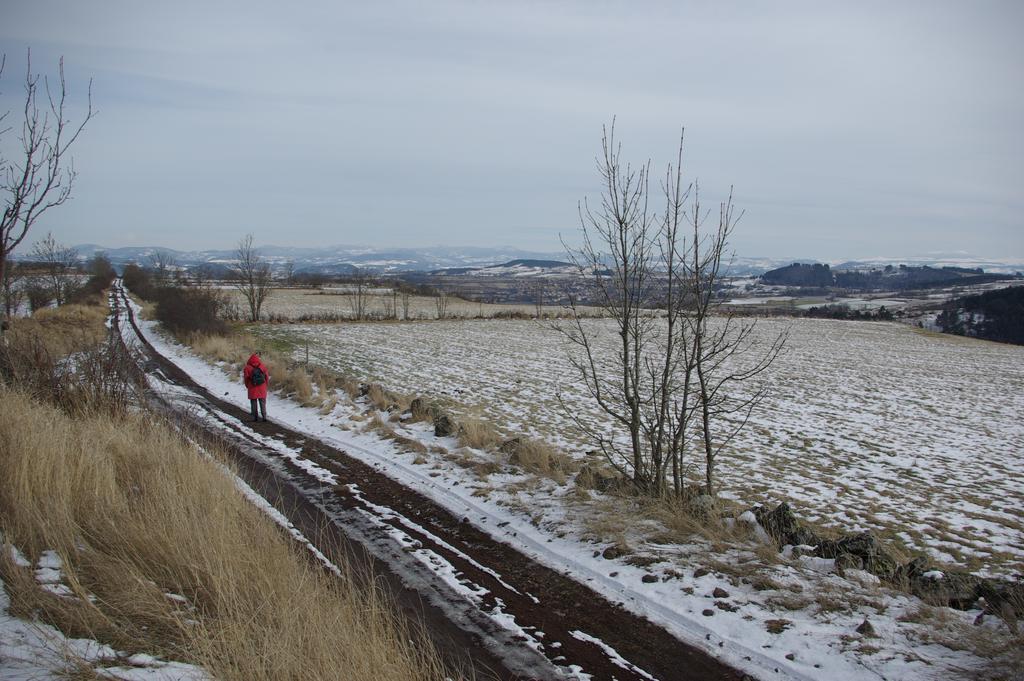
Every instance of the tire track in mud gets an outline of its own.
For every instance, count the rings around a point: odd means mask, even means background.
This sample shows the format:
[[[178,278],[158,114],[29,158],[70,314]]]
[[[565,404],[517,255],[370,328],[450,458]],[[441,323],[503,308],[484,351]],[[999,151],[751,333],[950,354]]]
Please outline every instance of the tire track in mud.
[[[402,610],[423,628],[448,661],[457,666],[472,666],[477,678],[520,679],[581,678],[632,680],[739,680],[747,677],[559,572],[539,564],[478,528],[470,517],[455,515],[430,499],[407,488],[366,463],[320,441],[275,423],[246,424],[249,412],[208,392],[146,342],[122,291],[111,297],[114,331],[123,334],[118,325],[123,315],[139,341],[141,371],[185,393],[176,400],[153,394],[174,417],[199,428],[200,436],[220,443],[233,459],[239,476],[282,514],[326,556],[343,554],[376,583],[384,583]]]

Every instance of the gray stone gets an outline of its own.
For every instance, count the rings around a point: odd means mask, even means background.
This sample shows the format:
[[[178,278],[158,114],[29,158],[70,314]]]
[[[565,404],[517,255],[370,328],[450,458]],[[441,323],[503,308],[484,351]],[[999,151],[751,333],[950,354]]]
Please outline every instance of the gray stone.
[[[801,526],[798,520],[787,502],[782,502],[774,509],[770,511],[764,506],[754,507],[753,512],[758,522],[772,538],[781,545],[815,545],[819,543],[820,539],[814,532]]]
[[[979,580],[975,591],[977,596],[985,599],[988,609],[1005,619],[1018,618],[1024,617],[1024,581],[1019,578],[1015,581],[1003,581],[999,582],[983,579]]]
[[[619,557],[623,555],[623,553],[618,547],[614,546],[610,546],[602,552],[602,557],[606,559],[611,560]]]
[[[857,626],[855,631],[863,636],[872,638],[877,636],[872,624],[865,618],[861,624]]]
[[[456,425],[448,415],[443,413],[438,413],[433,416],[434,434],[438,437],[446,437],[454,435],[456,431]]]
[[[815,552],[819,557],[839,559],[841,555],[852,555],[860,558],[864,569],[881,578],[892,581],[897,577],[900,566],[889,554],[882,549],[873,535],[867,532],[862,532],[857,534],[847,535],[837,540],[826,540],[819,543],[816,548]]]

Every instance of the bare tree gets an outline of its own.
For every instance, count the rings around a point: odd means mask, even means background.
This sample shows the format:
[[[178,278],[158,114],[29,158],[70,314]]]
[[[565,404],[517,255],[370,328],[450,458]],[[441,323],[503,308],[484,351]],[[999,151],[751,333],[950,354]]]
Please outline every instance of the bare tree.
[[[154,275],[154,282],[159,286],[167,285],[170,278],[171,272],[177,272],[178,268],[178,263],[176,259],[169,250],[157,249],[149,256],[148,261]]]
[[[404,286],[399,293],[401,302],[402,314],[402,318],[406,320],[410,319],[410,311],[411,293]]]
[[[90,80],[88,91],[88,107],[80,122],[76,124],[67,115],[68,94],[62,58],[59,63],[57,81],[52,89],[49,79],[32,72],[30,51],[27,57],[24,102],[19,121],[20,132],[17,152],[10,157],[0,149],[0,193],[3,197],[4,207],[0,227],[0,280],[2,280],[10,253],[22,242],[40,216],[69,200],[76,175],[69,151],[93,115]],[[15,126],[4,127],[11,112],[0,113],[0,138]],[[0,78],[3,73],[6,60],[5,55],[0,58]]]
[[[737,324],[731,317],[714,318],[717,306],[714,289],[735,221],[731,198],[721,206],[721,221],[716,233],[705,235],[698,189],[682,182],[682,136],[675,164],[668,164],[657,200],[664,206],[660,211],[651,208],[650,162],[636,168],[621,162],[621,148],[614,141],[614,124],[602,136],[602,155],[596,160],[603,187],[600,204],[593,207],[585,200],[579,208],[583,241],[579,249],[566,248],[575,267],[590,281],[589,296],[614,323],[616,340],[612,348],[598,342],[598,328],[585,322],[576,294],[570,294],[570,323],[558,327],[577,348],[570,358],[583,385],[612,423],[611,431],[584,422],[563,400],[563,407],[610,462],[643,493],[658,496],[684,493],[687,465],[684,457],[688,443],[697,438],[704,446],[706,494],[714,495],[714,459],[745,425],[751,410],[766,394],[760,384],[749,394],[732,389],[766,370],[781,350],[786,337],[776,338],[754,362],[743,365],[742,356],[756,350],[753,324]],[[743,417],[738,424],[726,418],[735,413]]]
[[[248,234],[239,243],[236,253],[237,262],[234,269],[234,285],[245,297],[249,310],[249,319],[253,322],[260,321],[263,304],[270,294],[272,281],[270,267],[260,256],[253,244],[253,234]]]
[[[43,269],[43,279],[52,299],[59,305],[65,304],[77,286],[77,278],[75,274],[79,264],[79,256],[77,250],[57,243],[51,232],[46,237],[33,245],[31,256]]]
[[[381,296],[382,306],[382,317],[385,319],[394,319],[396,314],[396,309],[395,304],[396,300],[393,296],[387,295]]]
[[[366,318],[368,305],[368,295],[369,281],[364,271],[356,268],[349,280],[351,287],[348,298],[353,317],[357,320],[362,320]]]
[[[295,277],[295,261],[290,259],[284,263],[283,277],[286,285],[290,286],[294,285]]]
[[[735,317],[732,312],[721,313],[721,300],[716,294],[716,285],[720,279],[723,255],[726,251],[729,238],[742,214],[735,216],[731,189],[727,200],[720,204],[717,229],[707,235],[701,236],[701,226],[709,215],[701,211],[699,189],[695,188],[691,208],[686,216],[692,232],[691,262],[688,271],[692,303],[685,321],[692,339],[691,355],[692,373],[696,380],[700,443],[704,453],[706,494],[715,498],[717,490],[714,474],[718,457],[746,425],[752,412],[768,393],[767,383],[751,383],[751,379],[768,370],[783,350],[788,339],[788,329],[766,339],[760,339],[756,333],[756,321]]]
[[[543,309],[547,296],[547,283],[543,280],[538,280],[531,285],[530,293],[534,303],[535,311],[535,315],[537,319],[541,319],[543,314]]]
[[[434,301],[437,315],[437,319],[445,319],[448,315],[449,294],[439,288],[435,293]]]

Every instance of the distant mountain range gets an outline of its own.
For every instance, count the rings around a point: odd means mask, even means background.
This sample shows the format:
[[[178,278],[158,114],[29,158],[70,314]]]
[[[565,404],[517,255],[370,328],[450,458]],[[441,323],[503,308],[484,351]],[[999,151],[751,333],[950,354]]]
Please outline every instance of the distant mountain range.
[[[340,245],[317,248],[304,248],[268,245],[256,249],[276,270],[281,270],[291,261],[296,273],[347,274],[357,269],[385,273],[414,272],[451,275],[508,276],[551,276],[572,270],[564,252],[537,252],[508,247],[468,247],[380,248]],[[187,251],[156,247],[106,247],[93,244],[83,244],[75,247],[82,259],[88,259],[99,253],[105,254],[118,269],[129,263],[148,264],[157,251],[168,253],[179,266],[187,268],[208,264],[216,269],[231,265],[235,258],[235,249]],[[1024,263],[1019,259],[1001,260],[980,258],[962,253],[945,254],[939,253],[899,258],[882,257],[856,260],[829,262],[833,269],[864,270],[898,264],[981,268],[987,272],[1014,273],[1024,270]],[[726,270],[730,276],[757,276],[776,268],[794,263],[823,263],[817,259],[735,257]]]
[[[424,272],[453,268],[477,268],[517,260],[550,260],[565,255],[526,251],[510,247],[487,248],[469,247],[442,247],[385,249],[342,245],[319,248],[303,248],[267,245],[256,248],[258,252],[275,269],[283,269],[290,261],[296,273],[344,274],[359,269],[388,273],[407,271]],[[229,265],[236,260],[236,250],[177,251],[173,249],[154,247],[133,247],[109,248],[92,244],[75,246],[82,258],[87,259],[98,253],[104,253],[117,268],[129,263],[147,264],[157,251],[169,254],[180,267],[192,267],[203,265]]]

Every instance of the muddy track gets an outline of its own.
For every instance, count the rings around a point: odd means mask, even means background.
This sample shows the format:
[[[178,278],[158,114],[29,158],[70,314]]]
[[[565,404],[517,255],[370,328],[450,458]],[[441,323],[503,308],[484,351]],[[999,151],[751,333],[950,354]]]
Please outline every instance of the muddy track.
[[[448,660],[457,666],[471,665],[478,679],[556,679],[588,674],[594,679],[737,680],[748,678],[567,576],[536,562],[475,526],[475,518],[457,515],[343,451],[273,422],[253,424],[239,397],[234,404],[207,392],[173,363],[155,351],[140,332],[122,291],[111,296],[115,333],[120,319],[128,322],[137,338],[140,368],[152,378],[176,387],[176,399],[166,400],[159,389],[153,395],[178,417],[189,421],[231,453],[239,476],[277,509],[321,551],[330,556],[340,552],[371,571],[379,583],[385,584],[401,608],[423,627]],[[333,475],[333,482],[311,472],[305,461]],[[512,618],[519,629],[503,627],[495,620]],[[457,587],[439,577],[438,564]],[[300,453],[300,458],[281,455],[284,448]]]

